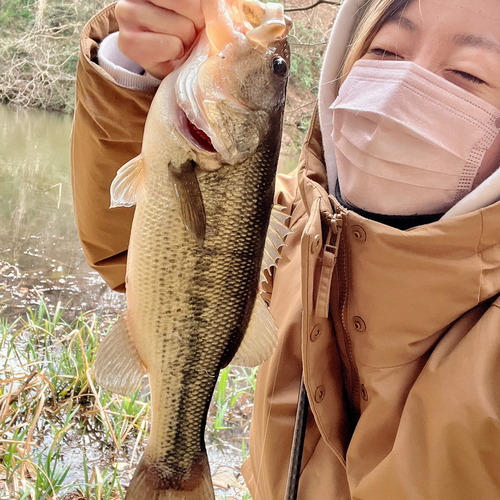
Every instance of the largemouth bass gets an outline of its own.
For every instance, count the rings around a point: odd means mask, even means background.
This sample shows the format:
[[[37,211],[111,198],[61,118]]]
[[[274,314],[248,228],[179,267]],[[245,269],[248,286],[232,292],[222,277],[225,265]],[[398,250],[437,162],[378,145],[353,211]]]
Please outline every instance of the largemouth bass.
[[[128,254],[127,275],[127,312],[101,344],[95,370],[97,382],[106,388],[122,394],[133,392],[147,373],[151,390],[152,424],[148,444],[126,494],[127,500],[148,499],[206,500],[215,498],[203,436],[208,408],[219,371],[234,358],[241,364],[256,365],[271,355],[276,342],[275,324],[258,292],[263,254],[268,268],[273,262],[283,234],[283,218],[277,214],[269,231],[270,252],[265,246],[272,207],[289,63],[289,48],[286,38],[290,25],[280,4],[245,0],[201,0],[207,26],[189,55],[160,85],[147,118],[141,155],[120,168],[111,190],[113,206],[136,204]]]

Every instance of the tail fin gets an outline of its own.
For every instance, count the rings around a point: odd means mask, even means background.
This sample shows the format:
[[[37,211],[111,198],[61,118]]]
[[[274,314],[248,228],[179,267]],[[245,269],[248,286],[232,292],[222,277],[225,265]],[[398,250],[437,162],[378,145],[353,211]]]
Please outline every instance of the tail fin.
[[[161,463],[154,463],[144,454],[136,470],[126,494],[125,500],[214,500],[215,498],[207,455],[203,452],[188,471],[183,474],[175,473],[173,468]]]

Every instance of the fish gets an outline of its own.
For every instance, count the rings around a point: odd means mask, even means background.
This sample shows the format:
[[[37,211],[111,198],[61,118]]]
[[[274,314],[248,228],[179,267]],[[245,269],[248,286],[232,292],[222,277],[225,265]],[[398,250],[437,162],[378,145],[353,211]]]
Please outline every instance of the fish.
[[[287,35],[291,26],[281,4],[246,0],[201,0],[206,24],[194,45],[175,70],[162,81],[154,97],[146,120],[141,154],[121,167],[111,186],[112,207],[136,205],[130,237],[126,277],[126,311],[99,346],[94,372],[97,383],[118,394],[129,394],[138,388],[147,373],[151,392],[152,421],[148,443],[127,490],[126,500],[214,500],[214,492],[204,438],[208,409],[219,371],[230,363],[253,367],[270,357],[276,345],[276,326],[258,289],[279,257],[279,251],[288,232],[285,214],[273,205],[275,180],[281,140],[290,57]]]

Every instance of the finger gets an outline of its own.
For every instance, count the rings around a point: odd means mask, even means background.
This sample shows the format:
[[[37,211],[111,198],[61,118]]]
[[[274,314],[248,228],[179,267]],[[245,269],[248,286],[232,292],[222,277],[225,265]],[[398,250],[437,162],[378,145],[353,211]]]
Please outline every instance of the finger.
[[[192,45],[197,35],[196,29],[193,22],[189,19],[175,12],[163,9],[150,3],[139,4],[134,2],[122,2],[117,4],[115,10],[120,30],[139,31],[148,31],[172,35],[182,39],[185,51]]]
[[[150,71],[157,72],[158,66],[177,59],[183,55],[184,51],[184,47],[182,42],[178,37],[166,34],[149,32],[130,32],[125,30],[119,32],[118,41],[118,45],[122,53],[137,63],[147,71],[155,76],[157,76]],[[165,68],[172,67],[166,64]],[[150,49],[154,46],[154,50]]]
[[[204,28],[205,22],[201,7],[201,0],[149,0],[159,7],[173,11],[191,20],[194,24],[198,32]]]
[[[161,80],[167,76],[175,69],[175,65],[170,61],[166,61],[168,62],[163,62],[152,66],[146,71],[151,75],[156,78]]]

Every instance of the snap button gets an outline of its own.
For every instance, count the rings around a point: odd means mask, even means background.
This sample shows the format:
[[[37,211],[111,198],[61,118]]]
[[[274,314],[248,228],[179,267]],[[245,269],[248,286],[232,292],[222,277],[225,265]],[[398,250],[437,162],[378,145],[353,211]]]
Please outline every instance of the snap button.
[[[310,338],[313,343],[315,341],[320,337],[321,333],[321,328],[319,325],[315,325],[310,334]]]
[[[352,320],[354,328],[358,333],[362,333],[366,331],[366,325],[364,321],[361,317],[357,316],[354,316]]]
[[[495,126],[498,128],[500,128],[500,118],[497,118],[495,121]]]
[[[321,236],[318,234],[317,233],[314,237],[311,247],[311,252],[314,253],[319,249],[321,242]]]
[[[364,384],[361,384],[361,396],[364,401],[368,401],[368,392]]]
[[[360,226],[358,225],[354,225],[351,229],[351,233],[353,237],[356,241],[362,242],[366,241],[366,233],[364,229]]]
[[[321,403],[325,397],[326,391],[324,387],[325,386],[320,386],[316,389],[315,396],[315,400],[317,403]]]

